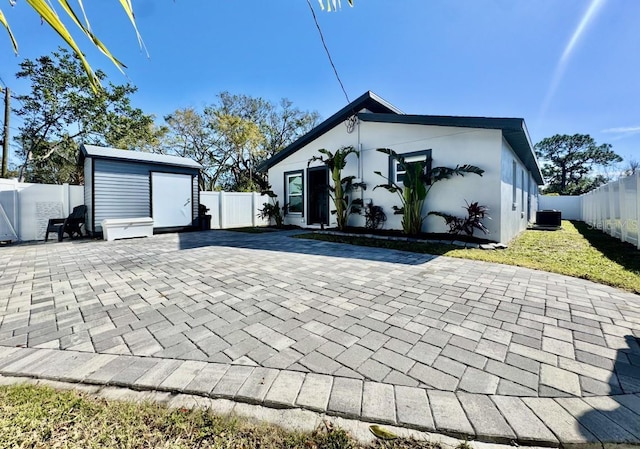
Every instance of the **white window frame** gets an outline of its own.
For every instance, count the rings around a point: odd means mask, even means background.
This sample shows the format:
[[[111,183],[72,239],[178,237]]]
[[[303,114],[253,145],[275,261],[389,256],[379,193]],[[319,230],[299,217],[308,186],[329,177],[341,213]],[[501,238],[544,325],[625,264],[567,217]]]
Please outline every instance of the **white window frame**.
[[[289,205],[286,209],[286,214],[291,215],[298,215],[303,216],[304,212],[304,182],[303,171],[299,170],[297,171],[287,172],[284,174],[285,190],[285,200],[287,205],[291,204],[290,197],[300,197],[302,210],[300,211],[291,211]],[[289,191],[290,179],[296,177],[300,177],[301,181],[300,193],[292,195]]]
[[[432,151],[433,150],[429,149],[403,154],[398,154],[398,156],[402,157],[406,164],[421,162],[425,163],[425,170],[428,169],[427,163],[431,157]],[[399,169],[399,163],[396,157],[391,156],[390,159],[389,176],[389,180],[397,185],[401,185],[404,181],[397,178],[405,174],[406,170]]]

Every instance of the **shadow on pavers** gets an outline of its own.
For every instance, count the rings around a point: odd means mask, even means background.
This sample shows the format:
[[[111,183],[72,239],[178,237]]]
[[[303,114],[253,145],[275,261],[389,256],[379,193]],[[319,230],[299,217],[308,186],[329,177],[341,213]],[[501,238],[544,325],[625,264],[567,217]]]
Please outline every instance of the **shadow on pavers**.
[[[605,444],[610,443],[626,444],[640,446],[640,397],[634,393],[640,393],[640,343],[634,335],[626,335],[624,339],[627,347],[618,349],[612,373],[608,383],[610,396],[600,396],[560,399],[561,405],[577,418],[580,425],[579,430],[587,441],[600,441]]]
[[[283,231],[255,234],[221,230],[182,233],[178,234],[179,249],[183,250],[206,247],[214,248],[219,246],[303,254],[346,258],[382,262],[396,263],[410,265],[419,265],[431,261],[438,257],[434,255],[405,252],[397,250],[359,246],[313,240],[291,238],[292,235],[303,233],[306,231]]]

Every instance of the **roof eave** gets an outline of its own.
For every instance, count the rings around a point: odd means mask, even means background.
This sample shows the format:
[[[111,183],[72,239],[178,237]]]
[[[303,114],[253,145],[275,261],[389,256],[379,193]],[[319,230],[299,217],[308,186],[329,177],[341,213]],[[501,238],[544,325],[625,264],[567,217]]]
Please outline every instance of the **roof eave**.
[[[523,118],[503,118],[460,116],[409,115],[380,114],[364,113],[359,113],[359,120],[382,123],[414,124],[418,125],[462,127],[501,130],[503,136],[530,171],[538,185],[544,185],[544,180]]]
[[[299,149],[335,127],[339,123],[351,116],[358,113],[362,109],[377,105],[376,109],[385,110],[390,115],[404,114],[401,110],[397,108],[371,91],[367,91],[362,95],[337,112],[279,152],[274,155],[269,159],[258,165],[257,170],[262,171],[267,170]]]

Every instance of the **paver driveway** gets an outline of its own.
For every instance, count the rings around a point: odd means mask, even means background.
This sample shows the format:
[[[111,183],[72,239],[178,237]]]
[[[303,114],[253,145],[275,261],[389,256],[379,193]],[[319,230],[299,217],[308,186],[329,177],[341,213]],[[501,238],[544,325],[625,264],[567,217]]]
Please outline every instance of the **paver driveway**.
[[[160,359],[178,359],[253,366],[327,375],[346,380],[357,379],[389,385],[424,388],[433,392],[472,393],[507,397],[495,403],[504,415],[511,397],[588,397],[640,392],[640,297],[578,279],[516,267],[290,238],[290,232],[255,234],[213,231],[162,235],[147,239],[110,242],[92,241],[12,246],[0,249],[0,346],[56,349],[107,354],[125,354]]]

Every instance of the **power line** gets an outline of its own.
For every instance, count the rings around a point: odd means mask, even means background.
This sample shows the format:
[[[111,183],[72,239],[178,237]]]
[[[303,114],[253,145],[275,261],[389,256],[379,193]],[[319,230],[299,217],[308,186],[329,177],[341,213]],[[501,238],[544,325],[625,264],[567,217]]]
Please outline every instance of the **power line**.
[[[26,107],[23,101],[20,99],[18,94],[14,93],[11,94],[12,98],[19,102],[22,106],[22,107]]]
[[[328,48],[325,41],[322,31],[319,24],[314,10],[309,0],[307,0],[307,3],[311,12],[314,21],[319,33],[322,44],[325,50],[332,68],[347,101],[347,103],[351,103],[350,102],[348,95],[341,80]]]

